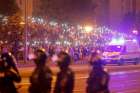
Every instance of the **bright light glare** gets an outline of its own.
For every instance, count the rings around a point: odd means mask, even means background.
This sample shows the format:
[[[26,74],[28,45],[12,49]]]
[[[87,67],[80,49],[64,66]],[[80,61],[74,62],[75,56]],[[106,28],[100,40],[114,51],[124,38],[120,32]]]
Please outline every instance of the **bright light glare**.
[[[125,42],[124,38],[121,38],[117,39],[112,39],[112,41],[108,44],[113,45],[123,45]]]
[[[117,48],[121,48],[121,46],[117,46]]]
[[[86,33],[90,33],[93,29],[93,27],[91,26],[85,26],[84,29]]]
[[[26,23],[24,22],[20,22],[20,25],[24,25]]]
[[[138,34],[138,30],[134,30],[132,31],[134,35],[135,33],[137,35]]]
[[[133,39],[133,42],[137,42],[137,40],[135,39]]]

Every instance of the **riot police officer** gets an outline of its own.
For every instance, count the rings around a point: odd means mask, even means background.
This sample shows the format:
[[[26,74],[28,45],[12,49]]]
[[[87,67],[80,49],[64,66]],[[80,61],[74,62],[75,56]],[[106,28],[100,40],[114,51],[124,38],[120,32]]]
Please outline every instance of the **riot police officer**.
[[[92,69],[87,80],[87,87],[86,91],[88,91],[85,93],[110,93],[109,88],[109,82],[110,78],[109,74],[105,71],[104,70],[101,58],[100,57],[97,52],[93,52],[91,56],[90,64],[92,67]]]
[[[33,56],[35,56],[34,61],[36,65],[36,67],[32,74],[30,78],[30,82],[31,84],[29,88],[29,93],[50,93],[51,91],[52,76],[52,72],[47,63],[47,57],[45,51],[42,49],[37,49],[39,50],[35,51],[35,55]]]
[[[20,82],[21,80],[21,76],[20,78],[19,72],[16,66],[14,60],[15,62],[13,55],[9,52],[8,52],[6,48],[1,48],[2,52],[1,50],[0,57],[0,93],[17,93],[16,86],[15,88],[14,82]]]
[[[56,85],[55,86],[54,93],[73,93],[74,85],[74,73],[69,67],[69,66],[71,62],[71,57],[65,52],[60,52],[58,55],[58,65],[60,69],[60,71],[57,75]]]

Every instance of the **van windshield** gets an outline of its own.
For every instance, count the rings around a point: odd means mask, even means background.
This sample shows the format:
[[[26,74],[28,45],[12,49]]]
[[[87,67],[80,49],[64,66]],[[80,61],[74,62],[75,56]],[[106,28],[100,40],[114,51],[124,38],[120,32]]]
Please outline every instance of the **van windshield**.
[[[109,46],[105,47],[105,52],[121,52],[122,51],[124,47],[122,46],[117,45],[119,46],[116,45],[112,45],[114,46]]]

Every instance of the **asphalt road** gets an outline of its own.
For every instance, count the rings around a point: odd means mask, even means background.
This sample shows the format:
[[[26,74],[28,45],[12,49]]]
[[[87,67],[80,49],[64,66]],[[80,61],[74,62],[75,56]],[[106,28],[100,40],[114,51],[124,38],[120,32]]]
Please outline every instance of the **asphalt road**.
[[[127,65],[123,66],[106,66],[105,69],[107,69],[108,72],[111,76],[110,85],[109,85],[111,92],[112,93],[140,93],[140,65]],[[85,92],[86,84],[86,80],[88,76],[90,69],[91,68],[87,65],[72,65],[71,67],[75,72],[76,76],[75,85],[74,93],[87,93]],[[28,93],[27,91],[29,84],[28,77],[30,76],[33,69],[33,67],[26,67],[26,68],[24,67],[19,69],[22,77],[23,78],[21,83],[17,85],[19,93]],[[56,80],[55,74],[60,70],[57,67],[53,66],[52,65],[52,69],[54,73],[53,87],[54,86],[55,78]]]

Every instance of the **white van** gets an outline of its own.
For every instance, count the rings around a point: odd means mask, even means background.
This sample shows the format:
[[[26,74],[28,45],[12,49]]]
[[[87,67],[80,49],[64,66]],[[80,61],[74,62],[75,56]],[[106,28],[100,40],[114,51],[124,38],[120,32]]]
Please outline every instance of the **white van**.
[[[103,57],[104,61],[105,59],[105,64],[115,64],[122,65],[126,63],[129,63],[138,64],[140,60],[140,47],[137,41],[135,40],[126,40],[124,44],[120,45],[108,45],[108,46],[104,48]]]

